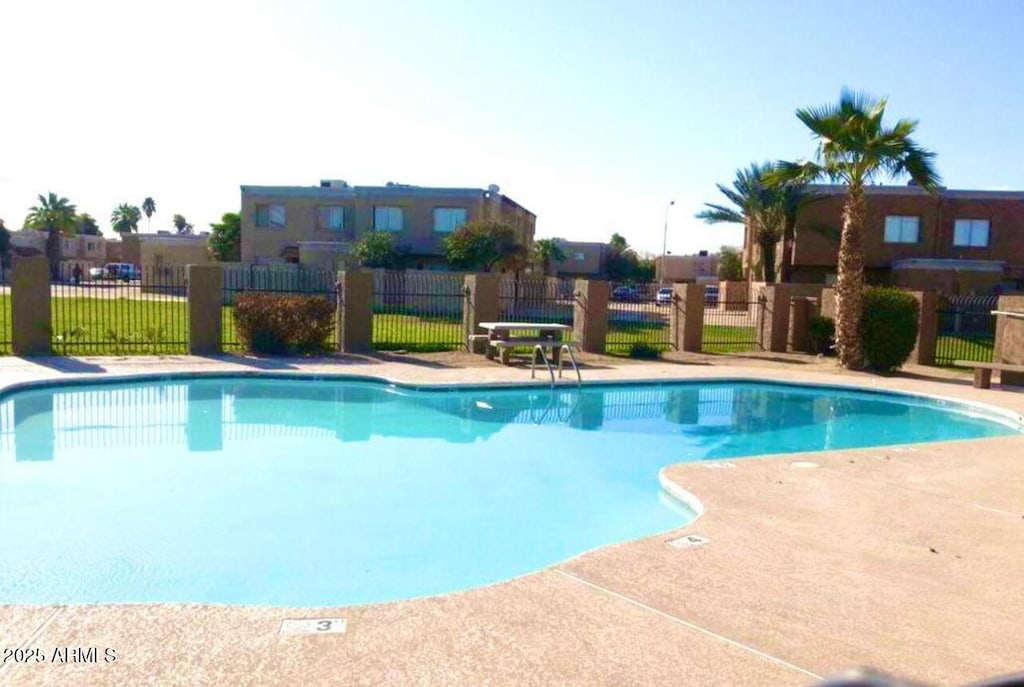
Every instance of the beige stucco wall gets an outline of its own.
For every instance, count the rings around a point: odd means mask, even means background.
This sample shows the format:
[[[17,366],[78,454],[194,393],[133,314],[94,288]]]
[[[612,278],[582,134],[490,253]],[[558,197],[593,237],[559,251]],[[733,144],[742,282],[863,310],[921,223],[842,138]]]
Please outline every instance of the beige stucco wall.
[[[504,201],[503,197],[465,194],[445,194],[429,195],[421,192],[402,196],[401,191],[391,190],[375,192],[371,189],[363,189],[357,194],[354,188],[319,188],[275,190],[261,187],[252,189],[243,188],[241,206],[241,262],[246,263],[282,261],[286,250],[297,252],[300,242],[354,242],[372,230],[375,206],[401,207],[403,211],[403,229],[395,233],[396,245],[409,247],[413,255],[442,255],[445,233],[434,232],[434,208],[465,208],[469,222],[483,217],[499,215],[516,229],[519,240],[528,248],[532,243],[536,218],[524,210]],[[261,204],[281,204],[285,206],[285,225],[283,229],[255,227],[256,206]],[[344,227],[341,231],[318,228],[318,207],[338,204],[344,208]]]

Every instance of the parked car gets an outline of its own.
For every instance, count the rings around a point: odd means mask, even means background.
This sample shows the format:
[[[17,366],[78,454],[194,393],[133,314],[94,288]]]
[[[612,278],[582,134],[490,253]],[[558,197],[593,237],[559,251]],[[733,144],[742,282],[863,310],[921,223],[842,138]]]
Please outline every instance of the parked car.
[[[672,300],[673,290],[671,287],[663,287],[658,290],[656,296],[656,303],[660,305],[666,305],[671,304]]]
[[[705,305],[710,306],[717,306],[719,298],[719,287],[716,285],[709,285],[705,287]]]
[[[616,301],[638,301],[641,299],[639,290],[632,286],[627,286],[623,285],[617,287],[612,291],[611,300]]]
[[[94,279],[109,280],[117,280],[126,281],[137,280],[141,278],[140,270],[134,265],[129,263],[108,263],[101,268],[94,268],[90,269],[90,277]],[[99,269],[99,275],[95,273]]]

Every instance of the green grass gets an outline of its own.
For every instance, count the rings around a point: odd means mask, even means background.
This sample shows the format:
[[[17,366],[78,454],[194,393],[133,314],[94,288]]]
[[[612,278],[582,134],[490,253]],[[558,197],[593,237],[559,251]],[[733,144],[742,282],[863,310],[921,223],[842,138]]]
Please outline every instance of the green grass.
[[[936,347],[936,362],[940,361],[951,367],[953,360],[992,361],[994,339],[976,339],[946,335],[938,337]]]
[[[374,350],[404,350],[416,352],[435,352],[461,349],[464,345],[461,318],[450,316],[421,316],[405,314],[375,313],[373,319],[373,328],[372,339]]]
[[[706,325],[703,334],[702,352],[713,353],[734,353],[758,350],[757,344],[753,343],[756,339],[756,327]]]

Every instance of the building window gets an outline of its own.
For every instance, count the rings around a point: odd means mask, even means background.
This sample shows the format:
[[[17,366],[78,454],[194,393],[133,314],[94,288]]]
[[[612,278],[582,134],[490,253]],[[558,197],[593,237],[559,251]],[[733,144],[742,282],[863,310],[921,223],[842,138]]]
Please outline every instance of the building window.
[[[344,206],[318,206],[318,228],[323,229],[337,231],[344,229]]]
[[[467,210],[463,208],[434,208],[433,212],[434,218],[434,231],[441,233],[451,233],[467,222]]]
[[[87,249],[88,251],[92,251],[96,249],[96,244],[97,243],[89,241],[91,242],[87,242]]]
[[[956,219],[954,229],[954,246],[963,247],[987,247],[989,243],[990,224],[989,220],[977,219]]]
[[[574,256],[575,260],[579,262],[585,261],[585,254],[581,252],[577,252]]]
[[[373,226],[376,231],[401,231],[403,228],[403,213],[402,208],[390,206],[374,206],[374,221]]]
[[[885,243],[918,243],[919,239],[919,217],[913,216],[886,216],[884,238]]]
[[[265,228],[282,229],[285,227],[286,217],[285,206],[282,204],[256,204],[255,225],[258,228]]]

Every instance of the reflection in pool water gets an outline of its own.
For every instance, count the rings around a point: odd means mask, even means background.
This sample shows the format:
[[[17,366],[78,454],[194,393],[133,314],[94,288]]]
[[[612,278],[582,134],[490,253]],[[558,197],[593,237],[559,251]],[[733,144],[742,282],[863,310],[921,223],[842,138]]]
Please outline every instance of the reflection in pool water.
[[[47,388],[17,392],[0,401],[0,584],[0,602],[179,601],[319,605],[371,602],[457,590],[530,572],[596,546],[658,532],[684,523],[691,515],[659,500],[658,470],[669,463],[759,454],[991,436],[1019,431],[1009,426],[945,409],[930,400],[784,386],[722,383],[587,387],[583,389],[481,389],[414,391],[370,382],[218,378],[145,383]]]

